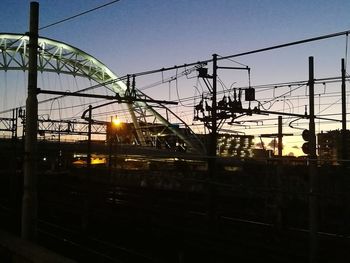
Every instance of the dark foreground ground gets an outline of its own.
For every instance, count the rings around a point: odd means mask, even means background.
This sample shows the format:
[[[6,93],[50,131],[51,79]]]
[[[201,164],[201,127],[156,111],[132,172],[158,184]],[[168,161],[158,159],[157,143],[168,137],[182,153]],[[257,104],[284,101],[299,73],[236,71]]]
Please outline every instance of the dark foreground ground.
[[[43,172],[39,175],[38,186],[38,243],[50,249],[80,262],[293,262],[308,262],[309,250],[308,178],[305,166],[285,166],[277,168],[274,163],[268,164],[245,164],[231,171],[218,170],[215,178],[209,181],[206,173],[179,166],[171,170],[109,170],[102,168],[72,168],[63,172]],[[319,262],[350,262],[349,185],[349,181],[344,170],[337,167],[324,167],[319,169],[318,218]],[[1,227],[16,234],[20,233],[21,174],[3,170],[1,174],[1,220]]]

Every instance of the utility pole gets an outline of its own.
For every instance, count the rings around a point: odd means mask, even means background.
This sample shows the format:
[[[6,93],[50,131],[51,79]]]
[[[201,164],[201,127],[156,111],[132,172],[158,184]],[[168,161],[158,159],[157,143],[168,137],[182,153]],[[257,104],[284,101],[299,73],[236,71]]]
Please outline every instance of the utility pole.
[[[318,262],[318,238],[317,234],[318,230],[318,196],[317,198],[318,190],[317,165],[316,144],[315,126],[314,103],[314,59],[311,55],[309,58],[309,132],[310,136],[309,143],[309,153],[308,157],[309,165],[309,223],[310,245],[310,263],[314,263]]]
[[[88,125],[88,133],[87,150],[87,162],[88,176],[90,176],[91,160],[91,146],[92,142],[91,142],[92,124],[92,107],[93,106],[89,105],[89,111],[88,109],[89,115],[88,120],[89,118]]]
[[[209,229],[212,230],[214,229],[215,219],[215,191],[213,181],[215,177],[216,167],[216,158],[217,136],[217,71],[218,67],[217,66],[217,54],[213,54],[213,64],[212,87],[212,102],[210,116],[211,114],[211,130],[209,144],[208,154],[209,160],[208,158],[209,182],[209,200],[208,217]]]
[[[278,116],[278,157],[281,158],[282,158],[282,152],[283,148],[282,139],[283,135],[282,130],[282,116]]]
[[[29,59],[28,82],[28,96],[26,102],[26,124],[25,141],[24,164],[24,182],[22,208],[22,238],[28,240],[35,241],[36,237],[37,213],[37,176],[36,172],[37,150],[37,119],[38,112],[37,89],[37,58],[38,38],[39,2],[30,2],[30,9],[29,46]]]
[[[84,185],[84,191],[85,197],[83,205],[82,226],[83,231],[87,231],[88,226],[89,222],[89,209],[90,193],[91,195],[90,188],[91,167],[91,149],[92,141],[91,143],[92,123],[92,107],[93,106],[89,105],[88,112],[88,129],[87,150],[87,162],[86,160],[87,167],[86,165],[87,170],[86,175],[86,179]]]
[[[213,160],[212,164],[213,164],[212,168],[214,168],[215,164],[216,153],[217,143],[217,54],[213,54],[213,74],[212,79],[213,77],[212,86],[212,107],[211,111],[212,123],[211,132],[210,143],[209,154],[212,160]],[[211,176],[213,176],[215,171],[216,170],[211,170]]]
[[[282,177],[281,179],[283,172],[283,159],[282,161],[283,153],[283,145],[282,140],[283,136],[282,127],[282,116],[278,116],[278,157],[277,166],[276,185],[278,190],[276,194],[276,225],[278,230],[281,230],[283,226],[283,213],[282,208],[283,204],[282,187]]]
[[[347,133],[346,120],[347,122],[346,115],[346,79],[345,81],[346,75],[345,62],[344,57],[341,61],[341,72],[342,82],[341,86],[342,102],[342,156],[343,166],[347,166],[348,152],[347,153],[348,148],[347,141]]]

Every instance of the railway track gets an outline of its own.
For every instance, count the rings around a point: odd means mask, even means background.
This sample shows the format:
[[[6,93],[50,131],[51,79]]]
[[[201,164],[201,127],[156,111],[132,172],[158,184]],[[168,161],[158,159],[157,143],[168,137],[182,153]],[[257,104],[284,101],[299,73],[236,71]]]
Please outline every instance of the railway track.
[[[81,231],[71,229],[39,219],[38,226],[39,242],[46,246],[52,246],[55,250],[68,255],[79,262],[97,262],[124,263],[135,262],[156,263],[160,261],[155,258],[137,251],[129,249],[119,245],[99,239]]]
[[[240,213],[230,211],[227,205],[221,205],[217,211],[215,222],[208,227],[207,195],[199,193],[183,193],[153,189],[131,188],[118,187],[99,190],[97,186],[92,196],[99,196],[94,199],[90,197],[90,227],[90,243],[94,244],[92,240],[99,240],[123,249],[121,255],[127,251],[133,251],[139,255],[144,255],[144,259],[156,262],[190,262],[197,257],[202,257],[202,262],[217,262],[236,259],[258,262],[262,258],[267,259],[271,262],[307,262],[308,254],[308,231],[299,227],[291,227],[279,229],[274,222],[268,222],[252,216],[237,217]],[[319,236],[323,246],[328,252],[323,252],[324,260],[334,257],[348,257],[346,247],[349,243],[349,238],[335,233],[325,233],[319,232]],[[102,246],[101,250],[96,250],[96,254],[106,255],[106,261],[113,257],[113,246]],[[70,217],[81,218],[84,210],[78,205],[70,212]],[[71,227],[74,220],[65,218],[61,220],[56,219],[55,224],[61,221],[65,222],[65,227]],[[74,189],[74,197],[82,199],[77,204],[83,202],[84,195],[78,195]],[[88,247],[98,249],[99,245],[89,245]],[[79,229],[79,222],[75,222],[75,228]],[[80,245],[86,244],[79,238]],[[149,262],[142,259],[137,262]],[[67,205],[62,205],[63,211]],[[56,202],[53,207],[58,208]],[[128,260],[122,256],[122,260]]]
[[[76,259],[80,262],[191,262],[215,262],[240,261],[259,262],[263,259],[269,262],[308,262],[308,231],[304,220],[299,221],[303,214],[307,218],[307,206],[298,199],[291,201],[294,207],[288,207],[286,224],[280,227],[274,219],[276,207],[273,198],[278,192],[263,192],[257,193],[257,189],[246,190],[237,185],[232,186],[222,185],[225,189],[214,197],[215,210],[213,222],[208,215],[208,196],[205,191],[180,191],[169,189],[159,189],[147,187],[127,187],[92,181],[89,186],[82,180],[74,178],[54,177],[41,178],[39,186],[39,219],[38,226],[40,241],[43,245],[65,255]],[[349,233],[338,231],[332,223],[329,231],[322,230],[318,235],[321,243],[321,262],[348,262]],[[87,219],[86,226],[82,223]],[[337,214],[338,209],[332,212]]]

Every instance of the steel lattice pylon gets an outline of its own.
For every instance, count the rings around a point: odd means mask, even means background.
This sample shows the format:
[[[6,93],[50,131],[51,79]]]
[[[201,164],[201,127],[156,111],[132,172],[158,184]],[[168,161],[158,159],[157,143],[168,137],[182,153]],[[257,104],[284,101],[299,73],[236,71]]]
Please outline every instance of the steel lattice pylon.
[[[111,88],[120,95],[123,96],[127,88],[125,83],[105,65],[97,59],[81,50],[68,44],[47,38],[39,37],[39,46],[38,71],[45,72],[51,72],[59,74],[68,74],[73,76],[86,77]],[[184,132],[170,124],[162,115],[145,102],[134,102],[128,105],[128,109],[139,137],[141,144],[145,144],[145,140],[144,136],[147,136],[147,132],[142,132],[142,127],[140,127],[140,122],[147,122],[147,116],[151,115],[185,142],[191,151],[203,153],[204,149],[203,145],[186,123],[163,105],[158,105],[174,116],[182,123],[185,128],[186,132]],[[0,33],[0,70],[19,70],[26,71],[28,68],[28,53],[27,48],[29,37],[25,35],[6,33]],[[144,97],[146,95],[136,89],[136,97]]]

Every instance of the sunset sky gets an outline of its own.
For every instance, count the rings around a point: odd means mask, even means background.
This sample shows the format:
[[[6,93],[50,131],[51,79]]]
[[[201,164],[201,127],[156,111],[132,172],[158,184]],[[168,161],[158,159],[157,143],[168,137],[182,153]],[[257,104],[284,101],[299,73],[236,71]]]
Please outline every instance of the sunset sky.
[[[350,30],[350,0],[240,0],[121,0],[114,4],[61,24],[40,31],[40,35],[68,43],[92,55],[104,63],[119,76],[144,71],[210,59],[213,53],[224,56],[275,45],[342,31]],[[315,78],[322,78],[340,76],[340,59],[347,57],[346,36],[273,51],[236,58],[234,60],[252,68],[251,81],[253,85],[257,85],[306,80],[308,76],[308,56],[315,56]],[[40,27],[44,26],[109,2],[100,0],[40,0]],[[29,1],[19,0],[1,0],[0,32],[23,33],[28,32]],[[196,80],[190,80],[175,84],[164,85],[148,90],[150,96],[160,99],[176,99],[194,96]],[[245,86],[249,83],[245,72],[218,72],[222,82],[222,90],[233,85],[239,87]],[[294,113],[304,113],[304,103],[301,98],[307,94],[306,87],[292,95],[298,97],[288,102],[284,99],[275,105],[279,110],[292,107]],[[338,113],[340,109],[333,107],[338,104],[338,97],[327,97],[319,95],[316,99],[316,112],[331,114]],[[293,146],[301,146],[302,142],[299,136],[285,137],[286,148],[283,153],[294,152],[300,154]],[[256,128],[250,132],[249,127],[238,127],[238,130],[253,134],[276,133],[277,115],[272,128],[263,131]],[[263,101],[279,96],[287,90],[271,90],[256,94]],[[328,94],[339,91],[339,84],[316,87],[316,94]],[[191,122],[193,109],[175,109],[186,121]],[[138,80],[138,84],[143,86],[165,77],[157,75],[152,77]],[[316,127],[317,131],[340,128],[339,123]],[[223,61],[222,65],[238,65],[231,61]],[[300,135],[301,130],[289,130],[285,130]],[[177,72],[169,72],[169,76]]]

